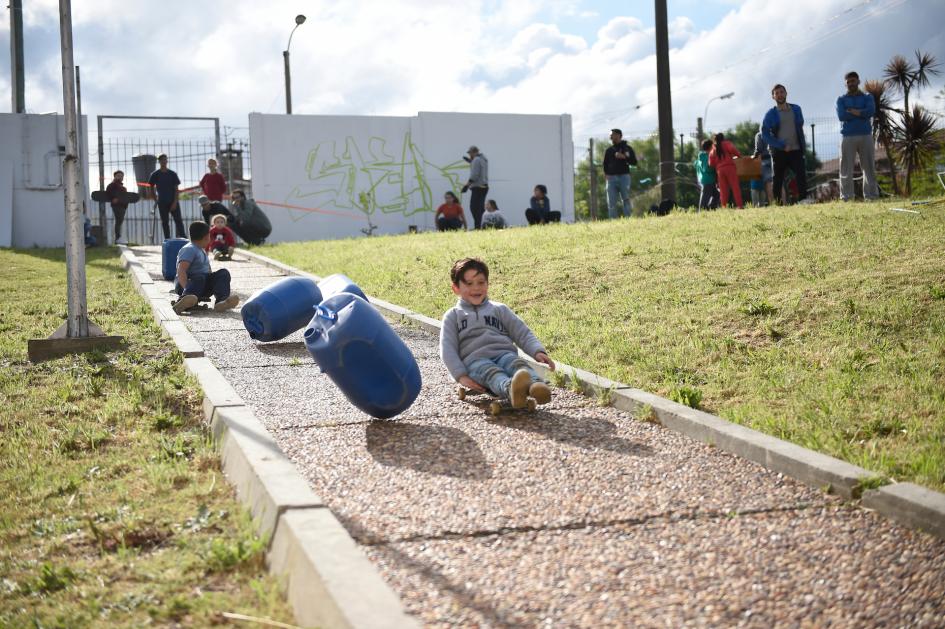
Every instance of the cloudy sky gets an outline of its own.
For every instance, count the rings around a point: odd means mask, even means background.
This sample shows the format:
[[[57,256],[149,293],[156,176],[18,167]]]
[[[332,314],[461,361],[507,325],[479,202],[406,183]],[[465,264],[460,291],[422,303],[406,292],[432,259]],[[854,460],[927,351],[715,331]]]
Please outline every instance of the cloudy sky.
[[[657,128],[652,0],[455,0],[255,1],[250,0],[134,2],[111,0],[80,0],[73,3],[75,62],[81,67],[83,111],[88,114],[219,116],[225,126],[246,127],[248,112],[284,113],[282,53],[298,12],[309,18],[295,33],[291,43],[293,107],[296,114],[414,115],[419,111],[448,111],[571,114],[576,145],[617,125],[634,135]],[[788,85],[789,99],[802,105],[808,118],[833,116],[833,103],[843,88],[842,73],[855,68],[864,77],[878,77],[891,55],[922,49],[945,61],[945,0],[669,0],[674,122],[678,128],[691,129],[711,98],[734,90],[734,98],[711,103],[709,127],[759,118],[770,104],[769,89],[775,81]],[[23,0],[25,29],[26,105],[30,112],[62,111],[57,1]],[[0,111],[11,111],[8,8],[0,21]],[[940,76],[924,94],[924,101],[942,110],[942,100],[933,99],[945,83]]]

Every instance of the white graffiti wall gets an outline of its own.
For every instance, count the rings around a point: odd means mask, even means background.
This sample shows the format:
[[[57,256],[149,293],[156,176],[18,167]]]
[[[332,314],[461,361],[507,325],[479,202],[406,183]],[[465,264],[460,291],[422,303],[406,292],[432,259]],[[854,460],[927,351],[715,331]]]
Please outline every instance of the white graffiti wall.
[[[506,219],[513,225],[526,225],[525,212],[535,184],[547,185],[552,210],[562,212],[562,221],[573,221],[573,152],[570,116],[445,113],[421,113],[415,117],[269,115],[253,113],[249,115],[253,196],[274,224],[269,242],[328,239],[435,229],[433,215],[448,190],[460,196],[470,224],[469,193],[460,194],[468,175],[470,166],[462,159],[470,145],[476,145],[488,159],[490,188],[488,197],[496,201]]]

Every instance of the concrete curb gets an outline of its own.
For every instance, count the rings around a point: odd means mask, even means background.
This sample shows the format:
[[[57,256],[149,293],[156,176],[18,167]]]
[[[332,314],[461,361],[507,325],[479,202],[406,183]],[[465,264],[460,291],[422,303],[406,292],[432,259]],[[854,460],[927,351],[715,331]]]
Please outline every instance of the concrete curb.
[[[945,540],[945,495],[911,483],[897,483],[864,492],[862,503],[866,507],[874,509],[908,526],[924,530]]]
[[[612,406],[636,415],[645,412],[665,427],[759,464],[770,470],[784,474],[815,488],[826,489],[849,499],[862,499],[863,505],[907,526],[923,530],[945,539],[945,495],[910,483],[897,483],[864,492],[864,486],[881,475],[826,455],[799,446],[661,397],[559,362],[556,366],[568,382],[575,383],[589,396],[610,396]],[[439,334],[441,322],[381,300],[370,298],[372,304],[389,316],[411,321],[426,330]],[[241,250],[241,254],[260,263],[290,274],[314,276],[257,253]],[[547,368],[527,358],[542,374],[547,374]]]
[[[124,269],[128,270],[138,292],[150,302],[155,318],[185,356],[184,368],[196,378],[204,393],[203,410],[221,457],[224,474],[236,490],[238,498],[250,511],[260,535],[269,539],[268,565],[270,572],[282,579],[297,622],[309,626],[350,629],[361,628],[419,629],[419,623],[405,612],[401,601],[383,580],[374,566],[305,480],[219,370],[203,354],[203,349],[169,305],[129,248],[119,245]],[[199,350],[199,356],[187,356]]]
[[[311,508],[324,508],[325,504],[311,489],[292,462],[285,456],[266,429],[247,406],[217,407],[212,413],[211,430],[222,456],[223,469],[231,484],[235,486],[239,499],[248,506],[261,534],[271,540],[281,517],[288,509]]]
[[[287,576],[287,597],[300,617],[320,617],[322,627],[361,627],[373,629],[420,628],[418,621],[405,613],[398,598],[382,579],[371,562],[361,551],[329,509],[300,509],[289,511],[281,518],[273,540],[270,555],[270,568],[273,573]]]

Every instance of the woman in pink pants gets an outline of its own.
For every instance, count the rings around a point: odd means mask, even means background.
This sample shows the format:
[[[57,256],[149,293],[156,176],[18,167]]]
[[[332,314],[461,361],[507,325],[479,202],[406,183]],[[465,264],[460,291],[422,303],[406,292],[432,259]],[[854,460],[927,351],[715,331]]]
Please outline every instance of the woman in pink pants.
[[[715,168],[717,175],[721,204],[723,208],[727,206],[730,189],[736,205],[740,210],[744,207],[738,178],[734,161],[735,157],[741,157],[740,153],[731,141],[725,140],[723,133],[715,135],[713,146],[709,154],[709,165]]]

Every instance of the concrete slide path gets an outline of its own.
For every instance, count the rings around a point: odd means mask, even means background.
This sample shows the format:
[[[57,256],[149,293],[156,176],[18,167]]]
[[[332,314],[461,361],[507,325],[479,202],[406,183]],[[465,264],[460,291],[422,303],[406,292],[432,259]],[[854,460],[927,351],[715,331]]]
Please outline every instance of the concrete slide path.
[[[555,389],[553,401],[533,414],[491,417],[485,410],[457,399],[454,385],[437,356],[437,337],[414,326],[394,324],[420,364],[424,386],[416,403],[396,420],[376,422],[353,407],[311,360],[298,333],[275,343],[255,343],[244,330],[238,310],[217,314],[211,309],[181,316],[208,356],[339,520],[418,623],[430,627],[678,627],[683,626],[814,627],[945,626],[945,542],[729,454],[567,390]],[[280,278],[281,272],[245,258],[212,265],[229,268],[241,300]],[[137,246],[133,251],[164,294],[172,286],[160,278],[160,249]]]

